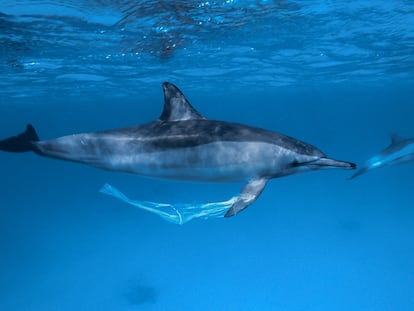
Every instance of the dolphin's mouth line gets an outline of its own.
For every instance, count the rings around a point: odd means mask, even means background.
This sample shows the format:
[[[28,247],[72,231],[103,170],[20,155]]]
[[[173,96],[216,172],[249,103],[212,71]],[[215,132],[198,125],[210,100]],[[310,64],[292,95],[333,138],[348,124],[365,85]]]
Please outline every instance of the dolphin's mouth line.
[[[356,169],[357,165],[355,163],[337,160],[324,157],[325,158],[321,158],[306,162],[300,164],[300,166],[304,165],[305,166],[327,167],[337,168],[352,169]]]

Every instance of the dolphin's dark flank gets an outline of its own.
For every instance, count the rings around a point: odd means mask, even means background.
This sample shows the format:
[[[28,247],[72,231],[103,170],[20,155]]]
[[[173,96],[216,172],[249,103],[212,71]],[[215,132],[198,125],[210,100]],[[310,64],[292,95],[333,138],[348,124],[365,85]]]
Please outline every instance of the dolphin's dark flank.
[[[91,133],[76,134],[43,141],[39,140],[34,128],[30,124],[24,133],[0,141],[0,150],[11,152],[19,152],[32,151],[40,155],[58,159],[83,163],[103,169],[120,172],[124,172],[153,177],[200,181],[233,182],[244,181],[246,184],[232,207],[228,210],[225,216],[232,216],[243,210],[259,196],[270,179],[307,171],[329,168],[355,169],[356,164],[331,159],[319,150],[311,145],[281,134],[237,123],[209,120],[195,110],[179,89],[171,83],[167,82],[162,84],[164,92],[164,108],[160,118],[147,124],[125,128]]]

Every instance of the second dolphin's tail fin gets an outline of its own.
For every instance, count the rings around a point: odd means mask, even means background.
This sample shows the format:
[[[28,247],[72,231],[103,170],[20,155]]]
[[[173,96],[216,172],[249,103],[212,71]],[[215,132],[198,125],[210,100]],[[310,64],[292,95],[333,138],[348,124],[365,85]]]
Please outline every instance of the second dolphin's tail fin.
[[[31,124],[28,124],[25,131],[19,135],[10,137],[0,141],[0,150],[8,152],[20,152],[35,151],[35,147],[33,143],[39,141],[39,138],[34,128]]]
[[[367,172],[368,170],[368,168],[366,167],[364,167],[360,169],[354,174],[349,178],[348,179],[350,180],[355,178]]]

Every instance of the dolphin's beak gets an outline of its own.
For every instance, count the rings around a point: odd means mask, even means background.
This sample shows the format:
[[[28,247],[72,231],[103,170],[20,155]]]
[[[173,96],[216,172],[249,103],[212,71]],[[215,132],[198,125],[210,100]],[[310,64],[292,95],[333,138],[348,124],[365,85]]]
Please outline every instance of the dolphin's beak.
[[[325,167],[339,168],[350,169],[356,169],[356,164],[349,162],[342,161],[328,158],[321,158],[317,160],[310,163],[310,165],[314,166]]]

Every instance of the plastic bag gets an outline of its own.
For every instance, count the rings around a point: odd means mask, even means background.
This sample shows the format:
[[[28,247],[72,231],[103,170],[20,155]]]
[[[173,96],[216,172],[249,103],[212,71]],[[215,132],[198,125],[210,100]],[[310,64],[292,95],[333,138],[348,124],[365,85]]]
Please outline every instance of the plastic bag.
[[[161,203],[146,201],[132,200],[120,191],[107,183],[100,189],[100,192],[117,198],[129,204],[139,208],[156,214],[168,221],[177,224],[183,224],[193,219],[198,218],[204,219],[213,218],[222,218],[235,202],[238,197],[233,197],[227,201],[206,203],[194,203],[196,204],[178,203],[173,204],[165,203]]]

